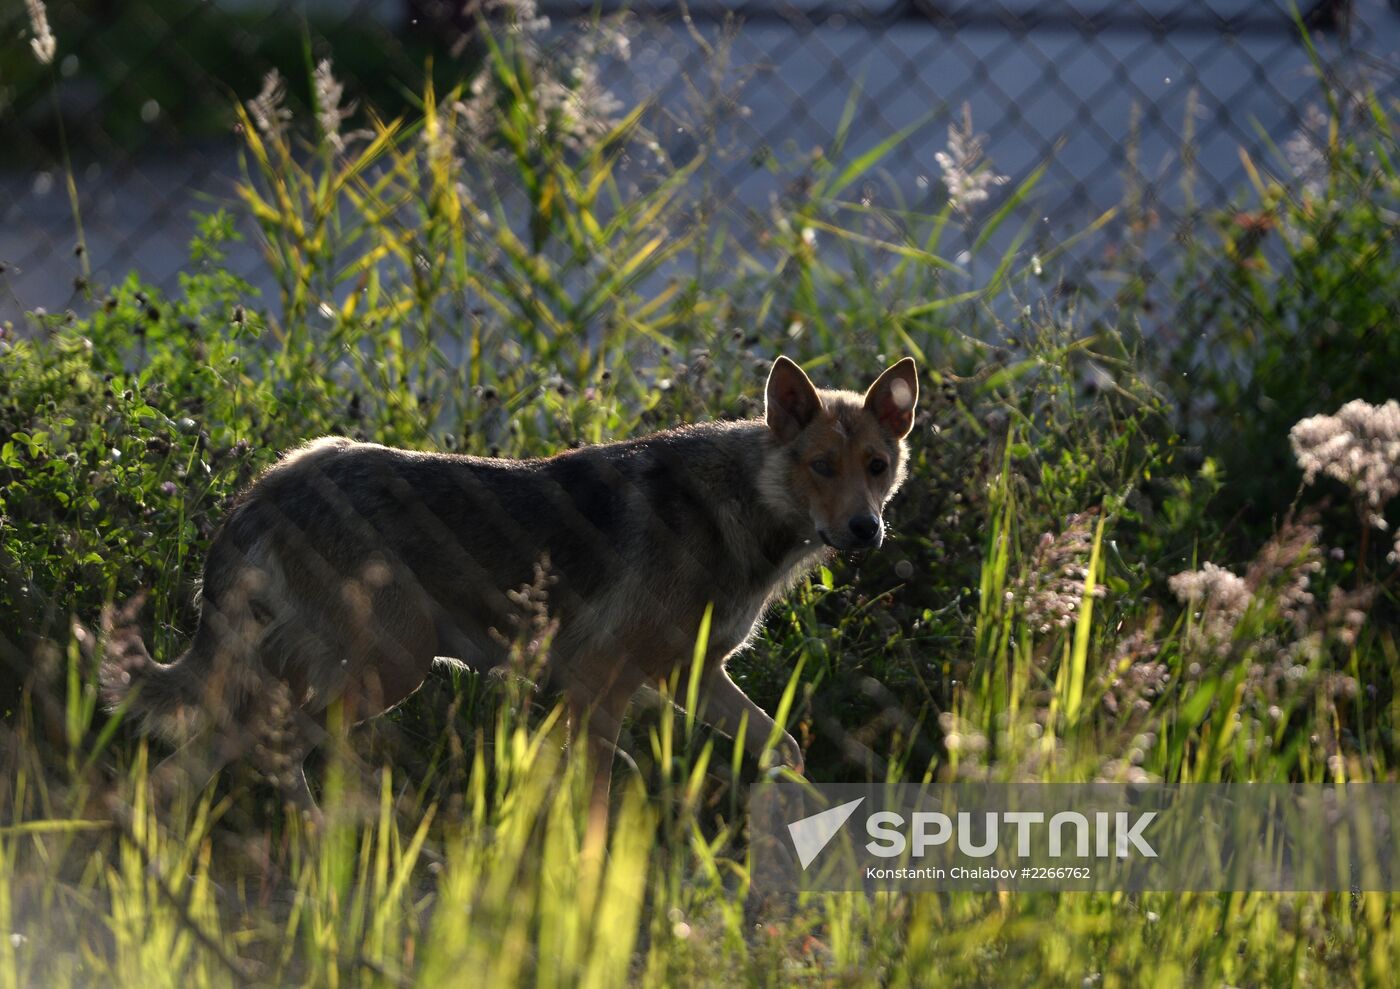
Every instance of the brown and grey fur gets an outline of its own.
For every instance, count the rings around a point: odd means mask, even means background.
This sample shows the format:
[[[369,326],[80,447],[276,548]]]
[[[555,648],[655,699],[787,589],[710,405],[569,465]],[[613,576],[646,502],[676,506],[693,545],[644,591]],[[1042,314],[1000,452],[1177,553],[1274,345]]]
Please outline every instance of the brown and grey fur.
[[[512,628],[517,608],[508,592],[531,582],[537,563],[548,561],[550,617],[558,624],[550,649],[549,675],[564,692],[573,723],[586,723],[599,767],[594,797],[606,801],[607,766],[625,708],[638,687],[662,681],[690,663],[703,613],[714,605],[700,717],[730,735],[746,720],[746,748],[759,754],[774,730],[773,721],[732,683],[722,663],[751,639],[767,606],[829,552],[878,545],[883,535],[882,507],[902,482],[918,384],[912,359],[887,369],[866,394],[817,390],[794,363],[779,357],[768,379],[764,419],[698,424],[536,460],[514,461],[401,450],[336,438],[321,438],[289,453],[241,496],[212,543],[204,574],[200,622],[189,650],[171,665],[154,664],[144,653],[109,662],[103,672],[108,703],[116,705],[138,683],[131,705],[150,729],[174,737],[199,729],[225,738],[219,762],[240,754],[226,739],[266,701],[270,682],[314,721],[338,698],[354,722],[393,708],[422,684],[435,658],[448,657],[485,672],[509,659],[502,633]],[[791,736],[781,733],[778,755],[798,768],[803,756]]]

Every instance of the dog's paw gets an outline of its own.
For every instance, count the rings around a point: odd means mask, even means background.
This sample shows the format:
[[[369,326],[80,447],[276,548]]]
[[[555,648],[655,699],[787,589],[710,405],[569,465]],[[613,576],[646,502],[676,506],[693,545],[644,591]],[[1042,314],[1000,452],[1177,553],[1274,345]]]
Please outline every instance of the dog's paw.
[[[763,769],[773,769],[786,768],[800,776],[804,775],[805,761],[801,748],[793,737],[786,732],[764,755],[761,765]]]

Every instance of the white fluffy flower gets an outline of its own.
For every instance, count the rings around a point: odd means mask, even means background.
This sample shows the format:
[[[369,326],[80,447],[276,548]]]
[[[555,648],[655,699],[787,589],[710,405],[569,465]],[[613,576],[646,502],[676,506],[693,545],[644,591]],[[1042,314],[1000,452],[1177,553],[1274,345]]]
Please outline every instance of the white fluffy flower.
[[[336,150],[343,150],[345,142],[340,133],[341,123],[354,112],[353,104],[342,108],[343,86],[333,75],[331,59],[322,59],[314,71],[314,85],[317,119],[324,139]]]
[[[31,27],[32,36],[30,42],[31,48],[37,60],[44,65],[51,65],[56,53],[56,40],[48,24],[46,7],[42,0],[25,0]]]
[[[1302,125],[1283,145],[1283,153],[1295,178],[1304,192],[1316,199],[1324,198],[1329,167],[1329,161],[1327,151],[1330,122],[1328,116],[1315,104],[1310,104],[1304,114]]]
[[[950,124],[947,150],[937,152],[934,157],[943,174],[943,180],[948,192],[948,200],[954,209],[965,215],[970,213],[972,207],[989,199],[991,187],[1005,184],[1010,178],[996,173],[989,161],[984,160],[985,135],[977,135],[973,129],[970,104],[964,103],[961,124]]]
[[[249,114],[259,132],[268,137],[279,136],[284,132],[291,119],[291,111],[284,106],[285,84],[278,70],[273,68],[264,78],[262,87],[258,95],[247,102]]]
[[[1180,572],[1168,579],[1169,588],[1181,602],[1199,610],[1198,633],[1206,639],[1219,641],[1228,638],[1252,602],[1252,594],[1245,580],[1232,572],[1207,561],[1200,570]]]
[[[1369,524],[1379,529],[1389,528],[1381,512],[1387,501],[1400,493],[1400,404],[1393,399],[1378,407],[1358,399],[1345,404],[1335,415],[1319,415],[1304,419],[1294,425],[1290,433],[1292,448],[1308,484],[1312,484],[1319,474],[1325,474],[1347,485],[1365,507]]]

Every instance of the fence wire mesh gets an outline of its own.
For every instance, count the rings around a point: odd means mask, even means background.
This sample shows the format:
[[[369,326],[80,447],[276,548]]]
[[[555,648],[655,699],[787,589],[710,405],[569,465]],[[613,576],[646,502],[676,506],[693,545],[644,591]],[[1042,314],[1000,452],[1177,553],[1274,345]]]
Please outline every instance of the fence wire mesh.
[[[1095,0],[866,0],[860,3],[652,3],[626,4],[625,48],[597,53],[598,85],[623,106],[647,103],[656,113],[655,134],[669,160],[683,163],[701,140],[715,137],[727,153],[708,165],[709,216],[753,214],[800,183],[806,162],[839,141],[851,158],[898,134],[906,135],[850,196],[866,208],[936,213],[949,194],[949,174],[938,162],[953,127],[979,136],[987,163],[1011,182],[987,189],[994,212],[1025,175],[1046,169],[1026,212],[1037,214],[1033,237],[1047,243],[1070,236],[1115,206],[1127,207],[1078,253],[1068,284],[1083,282],[1130,228],[1139,235],[1140,267],[1149,277],[1170,270],[1183,245],[1200,235],[1202,218],[1246,189],[1248,160],[1299,183],[1327,140],[1315,69],[1371,84],[1383,99],[1399,93],[1400,14],[1382,3],[1321,0],[1299,9],[1284,0],[1135,0],[1129,4]],[[238,171],[233,106],[254,96],[267,71],[304,79],[317,58],[331,55],[349,96],[391,113],[418,89],[430,59],[438,76],[468,78],[481,62],[471,34],[482,20],[520,15],[522,4],[397,0],[340,4],[159,0],[90,4],[57,0],[46,8],[58,48],[51,67],[35,63],[27,8],[16,1],[0,17],[0,255],[6,269],[0,315],[13,321],[25,310],[79,308],[91,291],[135,268],[157,283],[173,283],[195,225],[191,214],[228,202]],[[623,5],[555,2],[524,10],[524,21],[554,45],[565,45],[582,23],[623,10]],[[235,261],[258,283],[258,252],[250,245]]]
[[[907,349],[920,357],[909,470],[885,547],[816,572],[732,667],[752,702],[792,728],[787,762],[857,780],[945,765],[969,779],[1073,773],[1132,782],[1183,777],[1394,779],[1394,568],[1400,548],[1378,511],[1400,486],[1394,381],[1400,162],[1387,119],[1400,119],[1400,9],[1393,0],[798,0],[794,2],[489,0],[11,0],[0,7],[0,710],[0,758],[0,809],[104,830],[78,881],[37,858],[32,887],[85,921],[105,911],[88,878],[120,848],[137,890],[177,859],[151,852],[119,787],[129,765],[145,778],[136,717],[103,709],[114,689],[189,649],[202,614],[227,637],[258,688],[233,704],[186,683],[183,707],[203,705],[282,797],[313,797],[300,761],[328,735],[305,715],[380,657],[340,641],[414,611],[368,605],[391,578],[379,535],[402,529],[400,588],[433,569],[512,604],[488,630],[514,673],[545,670],[563,596],[542,562],[570,547],[592,587],[624,588],[596,613],[629,617],[597,653],[654,650],[671,623],[675,697],[714,602],[671,620],[664,593],[690,568],[704,592],[738,581],[737,555],[699,573],[710,544],[769,551],[761,530],[717,529],[752,487],[733,461],[699,471],[656,439],[654,469],[622,478],[603,442],[765,409],[764,377],[784,351],[808,363],[819,385],[864,390]],[[348,815],[388,820],[392,769],[421,811],[440,799],[454,820],[512,768],[509,733],[557,699],[516,677],[438,671],[389,720],[311,755],[312,778],[332,811],[342,765],[351,779]],[[352,474],[273,505],[212,553],[254,479],[307,438],[334,435],[420,450],[531,458],[510,495],[463,474]],[[539,100],[588,103],[537,172],[472,148],[476,111],[510,112],[484,88],[489,39],[515,34],[532,47],[503,87],[552,60]],[[654,703],[621,726],[621,752],[656,790],[697,769],[705,806],[739,822],[742,752],[715,750],[666,704]],[[260,918],[253,939],[200,941],[218,970],[257,983],[253,959],[287,960],[287,917],[319,903],[279,878],[228,915]],[[600,174],[623,195],[554,216],[532,246],[533,173],[558,181],[635,107],[642,122]],[[346,193],[354,209],[311,192],[365,149],[374,119],[408,121]],[[449,194],[430,204],[434,148],[424,80],[454,101]],[[424,621],[418,659],[468,658],[485,621]],[[1226,933],[1209,913],[1188,942],[1236,972],[1246,933],[1272,945],[1273,922]],[[233,778],[227,830],[262,828],[264,796]],[[347,242],[295,270],[306,216]],[[272,832],[227,864],[230,890],[264,868]],[[97,956],[70,928],[31,923],[35,958],[64,938]],[[209,560],[246,558],[223,612]],[[245,238],[191,251],[220,209]],[[271,546],[298,553],[307,621]],[[324,666],[325,690],[282,659],[305,654]],[[1249,543],[1247,563],[1228,570],[1203,555]],[[1039,274],[1045,278],[991,289],[1001,265]],[[1298,494],[1327,473],[1355,496]],[[326,971],[378,970],[329,948]],[[1138,370],[1130,348],[1178,333]],[[511,939],[482,926],[473,938],[492,956]],[[1356,929],[1351,901],[1336,898],[1336,931]],[[1337,520],[1365,507],[1359,546]],[[674,278],[683,265],[723,267],[718,277]],[[1141,949],[1153,965],[1170,939],[1153,932]],[[869,462],[852,459],[856,490],[867,499]],[[97,944],[143,926],[102,922]],[[176,928],[203,931],[184,896]],[[883,521],[842,510],[852,534]],[[441,917],[461,910],[408,888]],[[686,724],[679,760],[662,732]],[[557,476],[535,468],[567,447]],[[977,947],[976,973],[1003,958]],[[802,261],[822,284],[804,293]],[[341,497],[378,478],[362,502]]]

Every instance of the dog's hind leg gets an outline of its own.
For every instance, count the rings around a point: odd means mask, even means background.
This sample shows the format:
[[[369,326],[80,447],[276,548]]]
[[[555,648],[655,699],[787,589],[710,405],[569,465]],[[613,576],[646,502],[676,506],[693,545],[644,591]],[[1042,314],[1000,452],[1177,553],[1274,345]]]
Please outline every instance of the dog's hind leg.
[[[642,682],[642,676],[628,664],[600,664],[582,663],[570,672],[565,690],[571,738],[578,738],[580,732],[586,732],[590,779],[587,819],[582,855],[585,863],[601,864],[606,841],[612,767],[623,717],[634,693]]]
[[[193,795],[202,792],[219,772],[230,763],[239,759],[247,750],[247,746],[226,733],[210,729],[199,731],[158,763],[149,773],[150,784],[154,793],[161,797],[171,797],[182,788]]]

